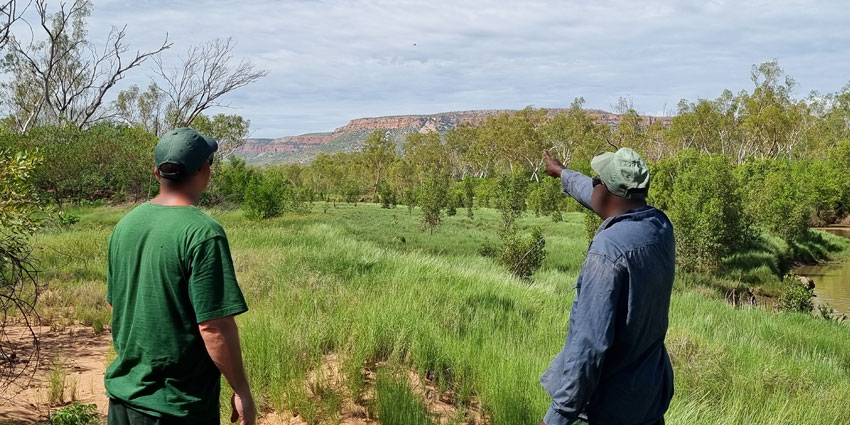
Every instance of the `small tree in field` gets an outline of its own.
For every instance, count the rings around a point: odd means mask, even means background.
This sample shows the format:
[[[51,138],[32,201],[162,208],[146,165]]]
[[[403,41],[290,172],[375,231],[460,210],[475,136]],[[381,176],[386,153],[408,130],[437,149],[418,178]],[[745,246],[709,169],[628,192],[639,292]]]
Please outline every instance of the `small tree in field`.
[[[382,208],[388,209],[396,207],[396,196],[390,185],[386,181],[382,181],[378,186],[378,194],[381,204]]]
[[[678,259],[681,265],[689,269],[711,270],[718,266],[721,259],[743,246],[750,232],[744,214],[738,181],[733,173],[733,166],[726,157],[717,155],[700,155],[693,151],[685,151],[679,158],[679,165],[673,185],[671,216],[676,234]]]
[[[293,195],[291,186],[281,174],[277,172],[268,171],[254,177],[247,186],[242,207],[247,218],[259,220],[277,217],[283,214],[287,207],[287,203],[292,201]]]
[[[528,185],[528,180],[526,176],[518,172],[508,176],[500,176],[496,182],[494,189],[495,196],[494,203],[496,208],[500,210],[503,222],[502,230],[507,231],[515,231],[516,223],[526,209],[526,201]]]
[[[499,236],[503,246],[499,249],[486,246],[480,251],[486,255],[492,255],[514,275],[523,279],[529,279],[540,266],[545,258],[545,240],[542,234],[542,229],[534,228],[530,238],[524,238],[519,235],[518,226],[518,221],[526,209],[526,201],[528,185],[528,179],[523,173],[513,173],[512,175],[499,177],[494,186],[494,202],[501,212],[502,225],[499,229]]]
[[[413,210],[417,205],[417,195],[415,191],[411,188],[406,188],[402,193],[402,198],[401,200],[403,204],[407,206],[409,215],[412,215]]]
[[[536,204],[535,211],[538,215],[549,215],[555,223],[563,220],[563,216],[561,210],[561,203],[563,199],[562,186],[559,179],[545,179],[538,184],[533,193],[529,197],[529,201],[533,198]]]
[[[467,177],[462,181],[461,186],[463,201],[464,206],[467,208],[467,215],[470,219],[474,217],[473,207],[474,209],[474,203],[475,183],[473,179]]]
[[[448,183],[445,179],[441,179],[437,177],[429,177],[424,182],[419,192],[418,202],[423,211],[422,224],[423,229],[427,229],[433,232],[433,229],[440,224],[442,211],[446,205],[448,193],[447,191]]]

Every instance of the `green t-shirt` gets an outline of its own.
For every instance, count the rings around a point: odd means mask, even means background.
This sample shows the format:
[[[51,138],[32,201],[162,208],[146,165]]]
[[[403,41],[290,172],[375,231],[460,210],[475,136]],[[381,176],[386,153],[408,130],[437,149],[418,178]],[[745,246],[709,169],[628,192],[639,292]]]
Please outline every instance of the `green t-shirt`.
[[[219,407],[220,373],[208,354],[198,328],[200,322],[246,312],[247,307],[236,279],[226,235],[220,224],[195,207],[169,206],[144,203],[127,214],[116,226],[109,241],[107,283],[107,301],[113,305],[112,324],[113,340],[117,356],[105,373],[105,385],[108,396],[142,412],[159,417],[185,418],[197,422],[218,418]]]

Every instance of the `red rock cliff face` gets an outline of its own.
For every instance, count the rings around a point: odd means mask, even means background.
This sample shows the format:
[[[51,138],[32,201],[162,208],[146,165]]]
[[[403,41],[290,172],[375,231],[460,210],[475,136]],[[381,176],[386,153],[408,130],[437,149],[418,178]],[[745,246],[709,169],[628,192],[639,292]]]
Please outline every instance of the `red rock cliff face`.
[[[316,133],[297,136],[292,136],[273,139],[248,139],[244,145],[238,151],[237,153],[248,156],[255,156],[270,153],[277,153],[296,152],[311,147],[320,146],[329,142],[335,137],[334,133]]]
[[[356,132],[365,133],[379,129],[388,130],[398,130],[423,133],[435,131],[446,131],[465,123],[476,125],[483,123],[488,117],[516,111],[510,110],[471,110],[427,115],[406,115],[352,119],[347,125],[340,127],[329,133],[317,133],[271,139],[249,139],[236,153],[246,157],[257,157],[272,154],[280,154],[293,153],[308,149],[322,146],[342,136]],[[588,110],[587,113],[598,121],[615,127],[623,116],[600,110]],[[669,125],[672,119],[668,117],[658,117],[642,116],[645,125],[649,125],[660,119],[664,125]],[[568,110],[561,108],[548,109],[550,117]]]

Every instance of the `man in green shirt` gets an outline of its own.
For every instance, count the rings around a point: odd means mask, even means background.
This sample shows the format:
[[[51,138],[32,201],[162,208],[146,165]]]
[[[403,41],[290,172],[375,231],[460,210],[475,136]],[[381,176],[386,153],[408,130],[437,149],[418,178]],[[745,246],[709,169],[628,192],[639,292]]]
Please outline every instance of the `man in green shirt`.
[[[256,409],[244,371],[237,327],[233,317],[248,310],[236,279],[227,238],[221,225],[195,206],[208,185],[213,156],[218,147],[216,142],[189,128],[178,128],[162,137],[155,149],[155,174],[161,183],[158,197],[135,208],[116,225],[109,242],[107,284],[107,301],[113,308],[112,329],[116,358],[106,371],[105,386],[109,401],[108,424],[219,424],[220,375],[224,375],[234,392],[232,422],[242,416],[241,424],[253,425],[256,417]]]

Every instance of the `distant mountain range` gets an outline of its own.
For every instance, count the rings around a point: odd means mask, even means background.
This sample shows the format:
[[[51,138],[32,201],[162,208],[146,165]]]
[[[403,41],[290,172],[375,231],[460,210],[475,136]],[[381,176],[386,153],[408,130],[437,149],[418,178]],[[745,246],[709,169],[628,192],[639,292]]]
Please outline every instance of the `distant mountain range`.
[[[414,133],[425,133],[435,131],[443,133],[464,123],[476,124],[483,123],[488,117],[516,111],[514,110],[471,110],[422,115],[404,115],[353,119],[346,125],[331,132],[312,133],[295,136],[289,136],[273,139],[249,139],[235,153],[251,164],[300,163],[309,163],[320,153],[354,152],[359,150],[370,133],[379,129],[384,130],[399,147],[407,135]],[[615,127],[621,121],[621,115],[601,110],[587,110],[586,112],[597,120]],[[665,117],[642,116],[647,126],[658,119],[669,125],[671,118]],[[548,109],[550,115],[568,111],[562,108]]]

